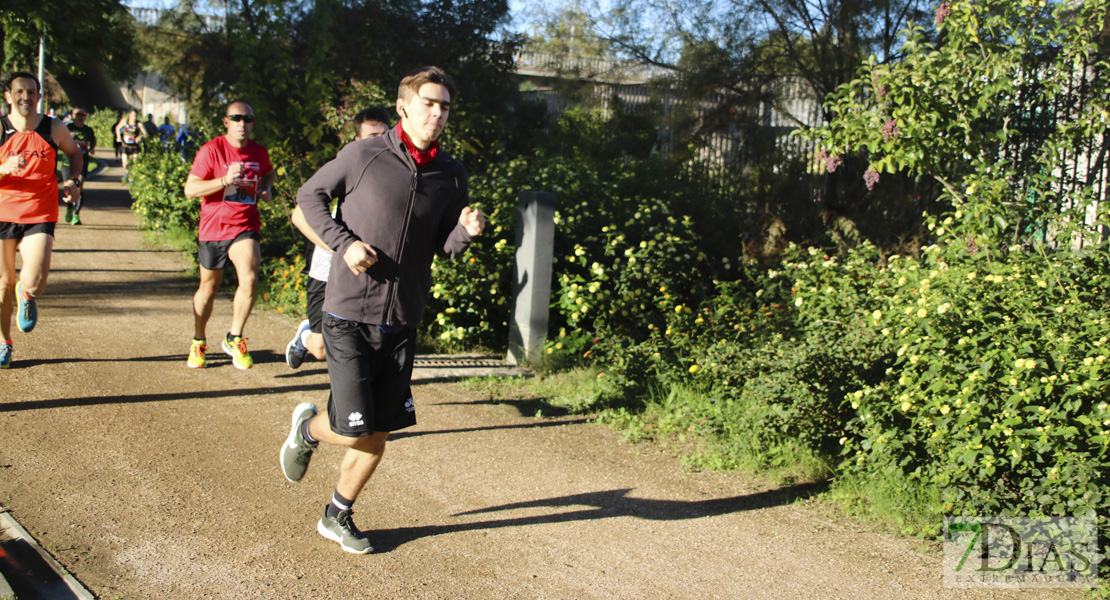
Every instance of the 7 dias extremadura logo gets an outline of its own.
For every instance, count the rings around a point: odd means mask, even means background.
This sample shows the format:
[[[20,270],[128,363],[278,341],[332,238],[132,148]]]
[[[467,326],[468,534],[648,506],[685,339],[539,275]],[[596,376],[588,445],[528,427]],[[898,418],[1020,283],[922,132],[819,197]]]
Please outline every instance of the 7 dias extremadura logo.
[[[1091,517],[962,517],[946,519],[944,537],[944,587],[964,588],[971,587],[1042,588],[1059,587],[1080,588],[1095,586],[1098,562],[1097,529],[1095,518]]]

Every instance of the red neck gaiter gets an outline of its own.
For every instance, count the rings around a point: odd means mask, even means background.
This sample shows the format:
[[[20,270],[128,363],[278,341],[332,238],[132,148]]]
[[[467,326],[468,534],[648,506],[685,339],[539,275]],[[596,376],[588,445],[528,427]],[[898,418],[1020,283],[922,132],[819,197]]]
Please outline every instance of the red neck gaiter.
[[[418,150],[404,131],[400,122],[398,122],[395,130],[398,136],[404,143],[409,153],[412,157],[417,166],[423,167],[434,160],[437,154],[438,148],[438,140],[433,142],[429,148],[425,151]]]

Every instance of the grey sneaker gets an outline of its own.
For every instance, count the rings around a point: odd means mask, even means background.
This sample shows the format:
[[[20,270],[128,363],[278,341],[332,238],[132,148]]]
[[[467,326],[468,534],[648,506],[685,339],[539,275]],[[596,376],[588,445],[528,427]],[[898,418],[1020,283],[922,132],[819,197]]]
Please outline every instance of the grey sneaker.
[[[356,554],[365,554],[373,551],[373,547],[363,533],[356,528],[352,520],[352,510],[341,511],[335,518],[327,516],[325,506],[325,513],[318,523],[317,528],[318,532],[327,539],[338,542],[344,551]]]
[[[289,434],[280,452],[280,459],[283,472],[288,481],[296,483],[300,481],[307,470],[310,459],[318,444],[307,442],[301,432],[301,426],[304,421],[311,418],[317,414],[317,409],[314,404],[306,402],[298,405],[292,413],[292,426]]]
[[[287,346],[286,353],[287,364],[290,368],[295,369],[299,368],[303,362],[306,356],[308,351],[301,340],[302,332],[306,330],[310,329],[310,322],[306,318],[299,326],[294,337]]]

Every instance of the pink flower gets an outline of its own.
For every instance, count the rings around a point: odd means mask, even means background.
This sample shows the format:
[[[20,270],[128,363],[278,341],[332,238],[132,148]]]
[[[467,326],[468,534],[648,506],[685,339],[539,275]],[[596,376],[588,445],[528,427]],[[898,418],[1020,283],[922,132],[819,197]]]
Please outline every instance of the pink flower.
[[[882,128],[884,142],[888,142],[892,139],[896,139],[898,136],[900,131],[894,119],[888,119]]]
[[[820,150],[817,155],[817,158],[825,163],[826,170],[830,173],[835,172],[838,167],[842,164],[842,158],[837,155],[830,155],[825,152],[825,150]]]
[[[880,175],[877,171],[869,169],[870,170],[866,171],[863,177],[868,190],[872,190],[875,184],[877,184],[880,178]]]
[[[951,16],[951,2],[945,1],[935,10],[935,23],[937,27],[941,26],[947,17]]]

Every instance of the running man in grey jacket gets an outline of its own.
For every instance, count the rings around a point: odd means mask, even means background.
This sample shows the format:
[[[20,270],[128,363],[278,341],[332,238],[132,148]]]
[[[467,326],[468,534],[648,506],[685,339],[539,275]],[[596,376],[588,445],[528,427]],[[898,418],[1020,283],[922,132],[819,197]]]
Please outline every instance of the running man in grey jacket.
[[[444,129],[455,90],[450,78],[438,67],[424,67],[408,73],[400,83],[396,105],[401,121],[384,135],[350,143],[301,187],[296,198],[307,222],[334,253],[324,305],[324,337],[331,388],[326,418],[311,402],[295,407],[290,431],[280,456],[284,476],[291,482],[300,481],[319,442],[346,447],[336,488],[317,526],[317,531],[349,552],[361,554],[373,551],[370,541],[352,522],[352,505],[381,460],[389,433],[415,424],[415,408],[410,387],[416,335],[430,292],[433,257],[459,258],[485,227],[485,216],[468,205],[467,171],[439,147],[437,140]],[[342,196],[338,219],[330,216],[329,203]]]

